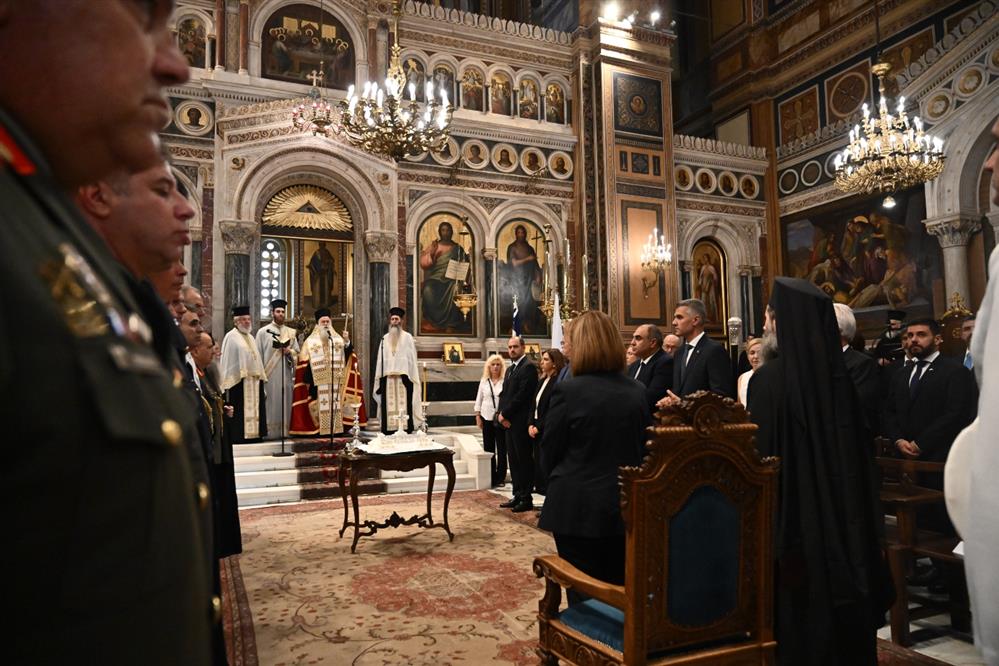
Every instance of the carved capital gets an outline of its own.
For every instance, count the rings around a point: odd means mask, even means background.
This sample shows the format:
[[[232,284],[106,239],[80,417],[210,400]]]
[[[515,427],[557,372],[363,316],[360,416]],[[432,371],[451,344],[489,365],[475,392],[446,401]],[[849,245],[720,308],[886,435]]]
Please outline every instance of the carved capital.
[[[968,215],[956,214],[922,221],[928,233],[936,237],[942,248],[957,247],[967,246],[970,236],[981,229],[981,223],[980,218]]]
[[[487,261],[495,261],[498,256],[498,252],[497,248],[484,248],[482,251],[483,258]]]
[[[681,267],[682,271],[688,273],[692,272],[694,265],[692,261],[681,261]]]
[[[370,262],[383,263],[390,263],[395,259],[394,254],[397,244],[397,233],[386,231],[371,230],[364,233],[364,245]]]
[[[249,255],[259,234],[259,227],[256,222],[244,220],[222,220],[219,224],[225,254],[238,254]]]

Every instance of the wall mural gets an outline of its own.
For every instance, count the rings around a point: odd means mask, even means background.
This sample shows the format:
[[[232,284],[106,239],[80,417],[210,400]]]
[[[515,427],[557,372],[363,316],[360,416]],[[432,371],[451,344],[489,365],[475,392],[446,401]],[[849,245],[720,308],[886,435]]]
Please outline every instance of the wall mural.
[[[455,93],[455,77],[454,70],[448,65],[439,64],[434,67],[432,77],[436,98],[440,99],[440,90],[446,91],[448,100],[453,105],[457,103],[457,97]]]
[[[503,337],[511,332],[513,321],[513,301],[516,294],[522,336],[542,336],[547,334],[547,323],[538,306],[543,299],[543,273],[547,260],[542,230],[535,224],[526,220],[515,220],[505,224],[497,236],[498,262],[499,333]]]
[[[663,121],[661,84],[659,80],[615,72],[613,76],[614,104],[615,115],[614,122],[615,130],[620,131],[658,137],[663,135]]]
[[[546,89],[545,98],[545,109],[546,119],[548,122],[565,124],[565,96],[561,86],[554,83],[549,83]]]
[[[466,319],[454,303],[454,298],[462,289],[471,290],[476,288],[470,259],[474,254],[474,243],[470,227],[454,214],[441,213],[429,217],[423,224],[418,235],[417,257],[419,302],[419,333],[426,335],[475,335],[475,309],[470,311]],[[462,280],[456,279],[455,274],[464,276]]]
[[[196,17],[189,17],[182,20],[177,27],[177,39],[180,50],[191,67],[202,68],[206,67],[206,30],[203,21]]]
[[[484,79],[483,75],[478,71],[473,69],[469,69],[464,73],[461,83],[462,91],[461,100],[463,108],[478,111],[483,111],[483,101]]]
[[[713,330],[724,330],[728,318],[727,295],[727,270],[725,255],[719,246],[713,240],[703,239],[695,244],[692,250],[691,260],[693,267],[691,277],[692,292],[695,298],[699,299],[705,304],[706,314],[706,328]]]
[[[280,7],[266,22],[261,39],[262,75],[267,78],[300,83],[309,83],[312,71],[318,69],[322,61],[325,76],[323,85],[343,90],[354,82],[355,71],[354,48],[346,27],[331,14],[311,5],[296,4]]]
[[[512,112],[512,91],[510,78],[504,73],[498,72],[493,74],[490,83],[490,112],[501,115],[510,116]]]
[[[785,267],[788,275],[809,279],[834,299],[859,311],[869,310],[906,309],[911,317],[917,312],[932,314],[933,284],[943,273],[938,241],[928,235],[921,221],[925,216],[925,201],[922,186],[894,196],[898,205],[889,211],[881,207],[882,196],[843,202],[827,209],[801,215],[784,224]]]

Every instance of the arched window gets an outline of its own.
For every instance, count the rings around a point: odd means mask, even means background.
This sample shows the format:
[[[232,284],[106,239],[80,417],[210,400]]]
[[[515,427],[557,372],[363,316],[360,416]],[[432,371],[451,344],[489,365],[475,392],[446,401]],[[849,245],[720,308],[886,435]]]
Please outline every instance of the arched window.
[[[262,238],[261,243],[259,281],[260,279],[260,304],[259,315],[261,320],[270,318],[270,301],[280,297],[290,301],[285,286],[289,284],[289,253],[285,242],[279,239],[271,238]]]

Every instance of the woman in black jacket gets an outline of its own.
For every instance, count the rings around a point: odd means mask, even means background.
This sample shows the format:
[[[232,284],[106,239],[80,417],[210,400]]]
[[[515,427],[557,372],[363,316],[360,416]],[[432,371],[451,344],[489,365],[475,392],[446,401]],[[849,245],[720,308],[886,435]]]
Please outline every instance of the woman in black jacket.
[[[607,582],[623,585],[625,540],[618,484],[618,467],[640,465],[644,453],[645,431],[652,422],[643,386],[622,374],[625,366],[624,346],[617,329],[607,315],[597,311],[586,311],[573,321],[571,340],[573,352],[573,377],[556,385],[545,419],[541,450],[542,471],[548,477],[548,489],[538,526],[553,533],[558,554],[585,573]]]
[[[540,445],[544,429],[544,421],[557,380],[557,376],[566,363],[561,351],[554,349],[550,349],[543,352],[539,368],[540,372],[539,385],[535,398],[535,406],[531,413],[528,423],[528,434],[534,440],[534,444],[537,450]],[[541,455],[536,449],[534,457],[535,463],[535,472],[534,487],[537,494],[545,495],[547,487],[547,477],[541,470]]]

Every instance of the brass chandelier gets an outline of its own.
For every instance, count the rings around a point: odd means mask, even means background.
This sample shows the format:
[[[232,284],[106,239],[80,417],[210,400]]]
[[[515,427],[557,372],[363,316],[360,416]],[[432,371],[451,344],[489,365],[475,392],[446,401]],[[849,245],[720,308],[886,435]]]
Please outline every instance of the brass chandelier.
[[[352,144],[368,152],[398,161],[428,152],[439,152],[447,144],[453,111],[445,89],[439,90],[439,99],[435,97],[433,82],[426,82],[425,103],[418,103],[416,83],[408,83],[401,64],[401,49],[398,42],[398,19],[401,12],[400,0],[395,0],[393,7],[394,22],[390,64],[383,88],[376,82],[366,82],[362,94],[357,95],[353,84],[348,90],[347,99],[339,103],[340,121],[337,131]],[[403,97],[408,91],[408,100]]]
[[[905,97],[900,95],[894,116],[890,113],[885,88],[885,79],[892,68],[887,62],[878,62],[871,70],[878,77],[880,98],[877,117],[872,115],[867,103],[863,105],[863,121],[850,130],[848,146],[834,158],[836,186],[842,191],[853,194],[870,194],[878,192],[895,192],[934,179],[942,172],[944,164],[943,141],[924,132],[923,125],[919,117],[914,117],[911,124],[905,109]],[[880,36],[878,2],[874,0],[876,38],[880,52]]]

